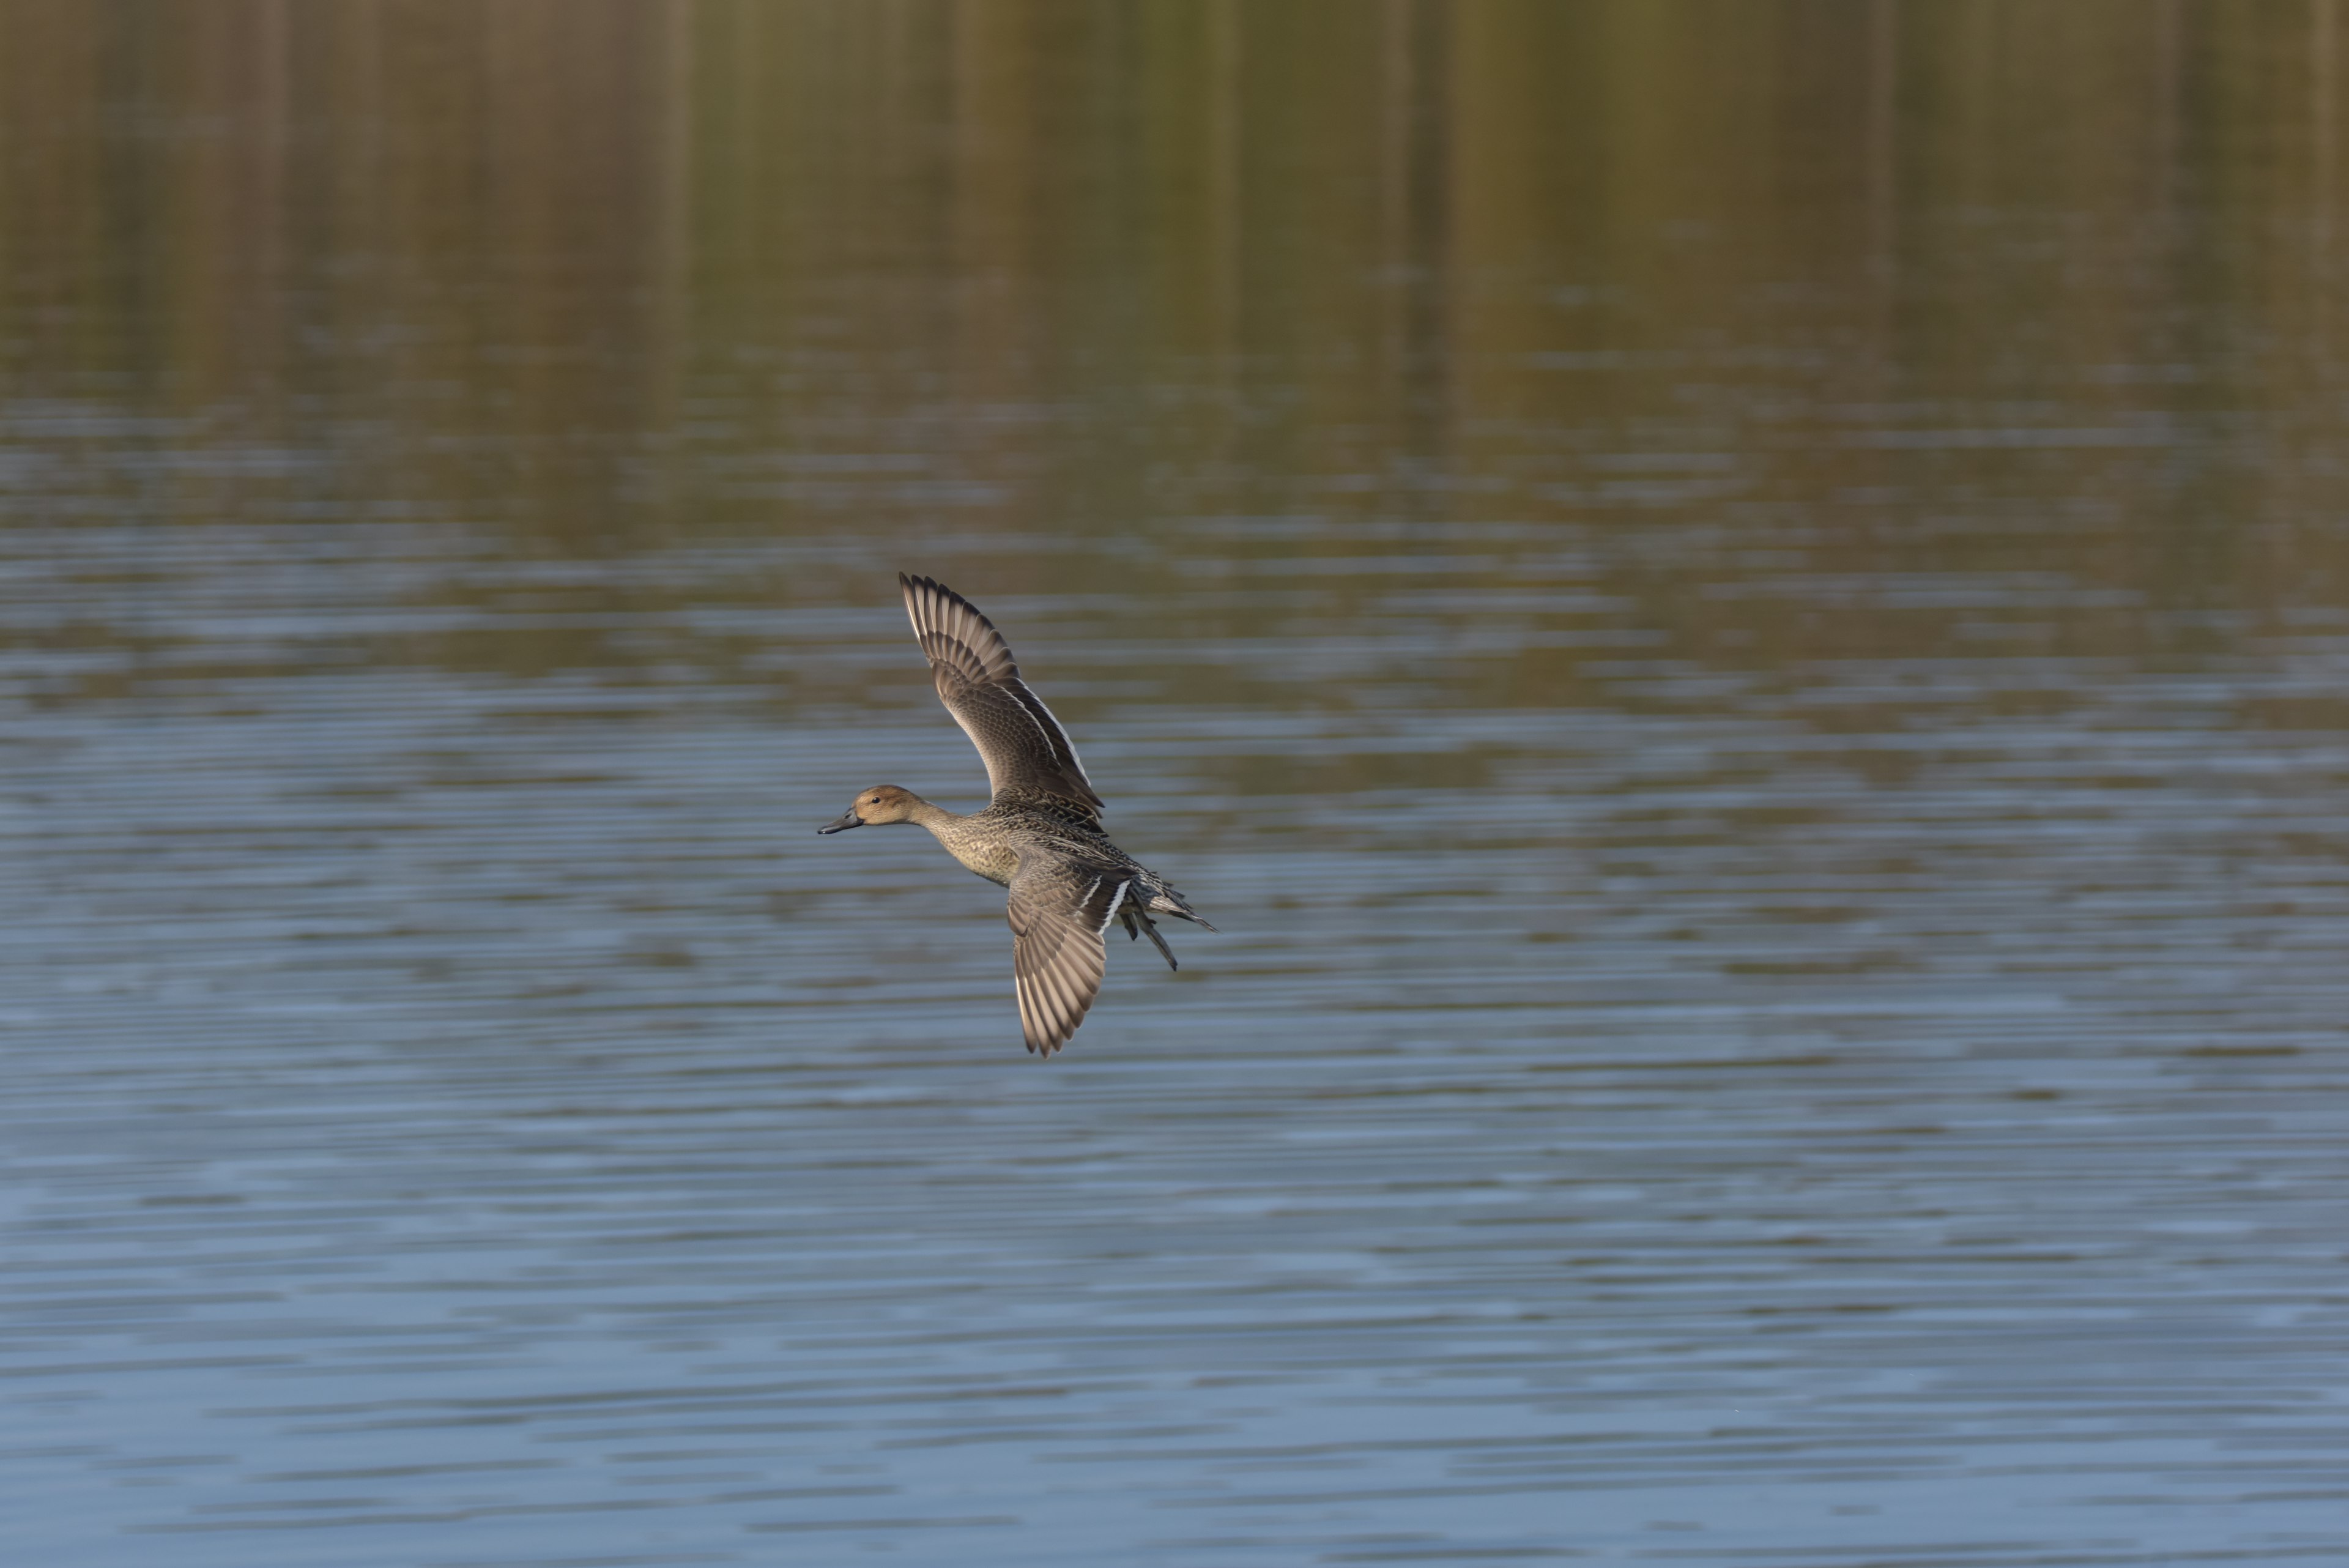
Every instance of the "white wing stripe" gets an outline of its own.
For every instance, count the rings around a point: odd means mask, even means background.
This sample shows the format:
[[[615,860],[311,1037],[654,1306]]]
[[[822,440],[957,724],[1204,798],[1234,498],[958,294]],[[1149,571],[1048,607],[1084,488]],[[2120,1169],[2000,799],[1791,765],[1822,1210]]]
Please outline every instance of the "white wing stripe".
[[[1104,937],[1108,928],[1115,917],[1115,913],[1125,891],[1131,885],[1131,878],[1117,883],[1105,905],[1102,918],[1095,932],[1096,937]],[[1095,891],[1106,878],[1097,878],[1093,886]]]
[[[1058,757],[1063,757],[1083,779],[1085,771],[1066,732],[1046,705],[1020,680],[1015,678],[1003,683],[1046,735],[1048,749]]]
[[[1010,692],[1021,712],[1037,730],[1045,742],[1046,755],[1053,755],[1052,737],[1051,733],[1030,709],[1031,695],[1028,701],[1020,701],[1023,690],[1019,682],[1015,679],[1002,683],[1003,689]],[[1040,708],[1040,702],[1034,705]]]

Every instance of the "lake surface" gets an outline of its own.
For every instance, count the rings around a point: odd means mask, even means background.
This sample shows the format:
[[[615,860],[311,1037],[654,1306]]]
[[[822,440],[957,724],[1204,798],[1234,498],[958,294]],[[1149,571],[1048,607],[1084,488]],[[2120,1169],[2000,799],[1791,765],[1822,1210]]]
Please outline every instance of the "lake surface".
[[[855,1562],[1190,1568],[1507,1562],[1930,1568],[2349,1562],[2349,272],[2338,7],[2112,5],[290,5],[0,6],[0,1501],[13,1554],[54,1568],[445,1568]],[[1000,898],[914,833],[814,836],[860,787],[887,780],[968,809],[984,774],[931,692],[892,574],[934,573],[992,614],[1083,752],[1117,835],[1222,929],[1173,928],[1180,974],[1123,940],[1083,1032],[1049,1065],[1021,1054]]]

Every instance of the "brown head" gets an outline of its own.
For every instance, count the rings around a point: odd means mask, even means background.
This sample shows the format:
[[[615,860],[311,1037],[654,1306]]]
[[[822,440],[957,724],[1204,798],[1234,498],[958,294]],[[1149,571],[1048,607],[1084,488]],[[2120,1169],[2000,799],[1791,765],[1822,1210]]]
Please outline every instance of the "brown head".
[[[885,784],[866,789],[856,797],[847,813],[831,824],[817,830],[821,834],[834,833],[861,826],[895,824],[910,820],[916,806],[921,804],[920,797],[898,786]]]

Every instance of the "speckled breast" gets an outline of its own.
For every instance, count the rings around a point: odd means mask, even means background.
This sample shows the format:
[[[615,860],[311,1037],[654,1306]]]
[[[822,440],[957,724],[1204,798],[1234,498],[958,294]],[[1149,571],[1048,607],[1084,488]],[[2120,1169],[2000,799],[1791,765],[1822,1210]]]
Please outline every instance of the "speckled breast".
[[[943,826],[935,831],[942,845],[968,870],[993,882],[1007,885],[1018,866],[1017,848],[1005,841],[999,831],[988,831],[994,825],[982,826],[979,818],[967,818]]]

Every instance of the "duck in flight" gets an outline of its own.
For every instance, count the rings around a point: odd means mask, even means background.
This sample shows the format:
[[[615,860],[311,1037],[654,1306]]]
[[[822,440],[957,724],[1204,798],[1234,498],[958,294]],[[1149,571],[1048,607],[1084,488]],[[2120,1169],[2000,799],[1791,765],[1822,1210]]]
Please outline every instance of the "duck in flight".
[[[1010,651],[993,624],[967,600],[933,578],[899,574],[906,608],[941,701],[972,740],[988,774],[993,797],[986,810],[968,815],[950,812],[895,785],[877,785],[860,794],[843,816],[816,831],[827,835],[863,826],[913,822],[927,829],[964,867],[1009,889],[1009,921],[1014,935],[1015,987],[1027,1050],[1048,1058],[1075,1033],[1097,994],[1105,967],[1105,933],[1112,920],[1122,921],[1132,940],[1146,933],[1172,969],[1176,960],[1150,917],[1168,915],[1214,930],[1171,886],[1111,842],[1100,825],[1100,802],[1062,726],[1022,680]]]

